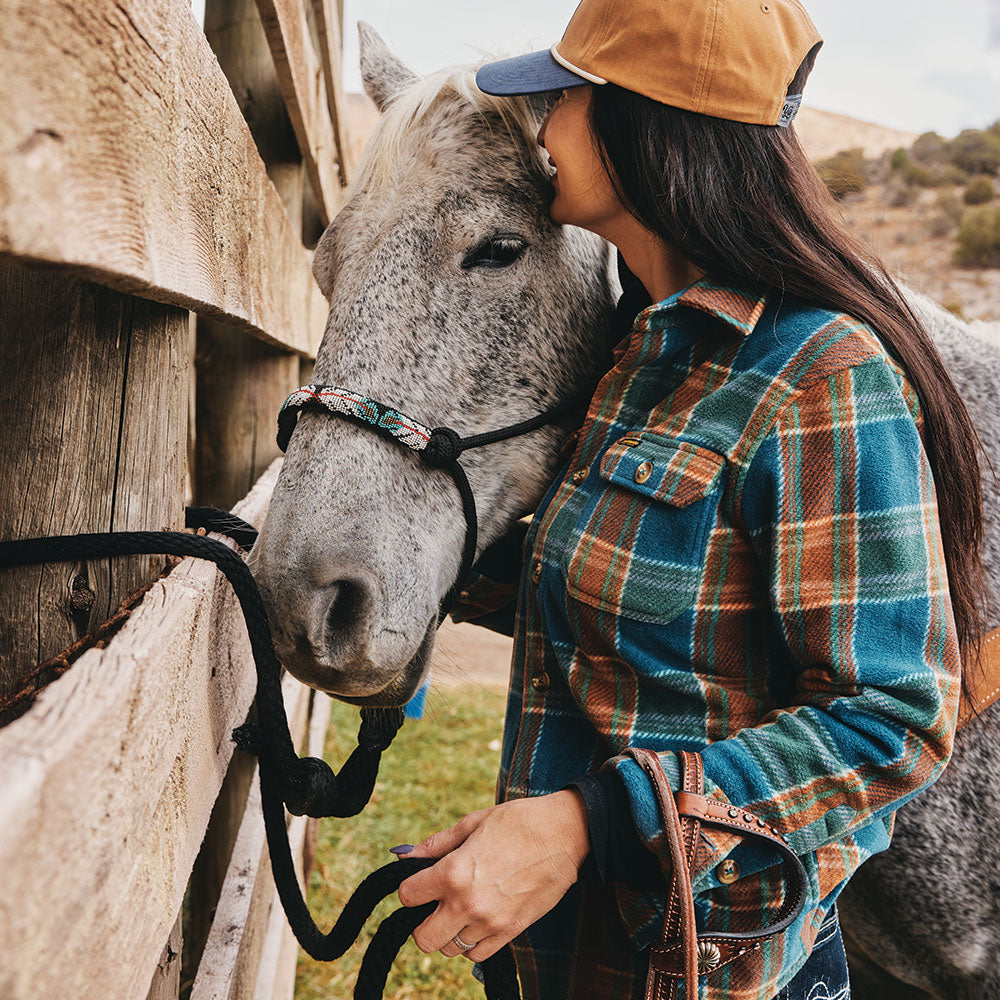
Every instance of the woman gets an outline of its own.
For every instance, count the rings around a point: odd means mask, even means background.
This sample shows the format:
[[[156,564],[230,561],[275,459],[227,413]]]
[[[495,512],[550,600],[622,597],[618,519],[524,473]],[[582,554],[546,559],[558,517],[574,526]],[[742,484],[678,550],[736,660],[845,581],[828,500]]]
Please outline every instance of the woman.
[[[848,997],[849,986],[834,901],[863,860],[888,846],[895,809],[938,777],[950,754],[958,704],[961,654],[973,652],[982,624],[981,505],[975,432],[939,358],[881,264],[844,232],[789,126],[822,40],[797,0],[584,0],[553,50],[483,66],[476,82],[495,95],[563,90],[537,136],[555,169],[551,219],[593,230],[617,245],[626,268],[621,312],[631,325],[599,386],[565,468],[543,499],[524,542],[510,695],[496,805],[426,839],[411,854],[442,859],[400,886],[403,904],[441,903],[413,935],[420,949],[482,960],[513,939],[526,997],[642,997],[651,944],[663,919],[669,852],[652,780],[625,751],[630,747],[653,748],[672,790],[680,789],[683,750],[701,756],[707,795],[774,826],[804,864],[808,888],[799,918],[761,945],[746,969],[705,947],[698,993],[713,1000],[782,997]],[[786,881],[776,853],[747,838],[703,828],[690,868],[699,933],[765,927],[780,906]],[[482,581],[458,617],[474,618]],[[488,578],[496,553],[486,552],[479,567]]]

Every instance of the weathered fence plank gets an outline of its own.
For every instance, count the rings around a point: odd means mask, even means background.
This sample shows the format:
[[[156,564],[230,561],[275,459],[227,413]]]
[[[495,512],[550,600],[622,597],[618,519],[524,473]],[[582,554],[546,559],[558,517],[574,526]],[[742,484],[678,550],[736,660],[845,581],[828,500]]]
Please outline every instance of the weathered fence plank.
[[[0,497],[0,539],[94,531],[178,528],[183,525],[183,493],[187,415],[188,320],[185,311],[133,298],[100,286],[0,261],[0,350],[4,359],[4,376],[0,383]],[[121,601],[160,573],[164,558],[143,556],[0,570],[0,699],[17,693],[28,670],[59,653],[112,615]]]
[[[257,336],[306,355],[313,354],[323,332],[327,306],[311,274],[308,255],[288,220],[227,82],[203,34],[184,0],[93,0],[85,4],[35,0],[5,19],[0,47],[0,254],[58,266],[111,287],[222,319]]]
[[[154,972],[153,980],[145,1000],[178,1000],[180,993],[181,958],[182,946],[182,923],[178,915]]]
[[[248,1000],[292,1000],[299,945],[290,929],[276,892],[273,892],[253,995],[248,995]],[[304,870],[303,857],[308,817],[300,816],[293,818],[288,828],[289,840],[300,890],[304,892],[307,876]]]
[[[303,163],[295,132],[290,121],[266,35],[254,0],[206,0],[204,27],[206,37],[229,83],[241,112],[248,126],[266,170],[281,198],[294,232],[301,233],[303,189]]]
[[[274,431],[275,415],[288,393],[299,385],[298,358],[247,338],[238,330],[205,317],[198,322],[196,362],[197,379],[195,460],[193,467],[194,495],[197,503],[228,507],[243,494],[278,454]],[[301,233],[303,202],[303,161],[277,77],[271,50],[254,0],[206,0],[205,33],[218,58],[296,232]]]
[[[6,1000],[34,1000],[38,997],[71,996],[76,1000],[144,996],[178,911],[191,868],[232,753],[231,729],[245,718],[254,692],[254,672],[245,627],[229,586],[209,563],[188,559],[150,589],[139,608],[106,649],[88,651],[67,674],[43,691],[32,711],[0,731],[0,943],[0,953],[18,960],[0,962],[0,995]],[[236,511],[247,520],[261,524],[280,463],[275,462]],[[38,887],[56,887],[56,904],[51,893]]]
[[[341,14],[334,0],[312,0],[312,8],[319,38],[320,50],[328,110],[336,144],[342,184],[347,185],[353,165],[350,161],[350,141],[347,128],[346,105],[343,91]]]
[[[331,121],[323,75],[309,35],[302,0],[257,0],[262,22],[269,41],[280,84],[317,202],[322,223],[327,225],[339,208],[342,199],[337,160],[338,146]]]

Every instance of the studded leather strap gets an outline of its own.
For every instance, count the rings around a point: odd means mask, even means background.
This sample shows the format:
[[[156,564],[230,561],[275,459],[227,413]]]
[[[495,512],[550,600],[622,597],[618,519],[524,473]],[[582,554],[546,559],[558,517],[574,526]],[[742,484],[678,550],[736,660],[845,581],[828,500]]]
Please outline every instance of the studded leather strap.
[[[685,980],[685,998],[698,998],[698,975],[707,976],[760,948],[765,939],[786,929],[799,915],[805,903],[808,884],[804,868],[780,831],[749,811],[703,796],[703,765],[698,753],[680,752],[682,790],[674,794],[667,781],[657,753],[642,748],[629,748],[628,752],[650,778],[665,825],[671,863],[663,928],[659,942],[652,947],[644,1000],[675,1000],[679,980]],[[703,824],[767,841],[782,858],[788,878],[784,902],[773,923],[759,930],[748,932],[713,932],[698,938],[691,882],[699,831]]]

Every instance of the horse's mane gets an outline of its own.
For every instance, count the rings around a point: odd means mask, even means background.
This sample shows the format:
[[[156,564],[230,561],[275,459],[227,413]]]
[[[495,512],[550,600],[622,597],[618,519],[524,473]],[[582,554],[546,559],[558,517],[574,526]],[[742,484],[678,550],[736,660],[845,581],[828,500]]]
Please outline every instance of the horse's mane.
[[[522,97],[497,97],[483,93],[475,83],[475,67],[461,65],[444,68],[420,77],[412,84],[392,98],[382,115],[379,125],[368,140],[346,196],[366,189],[370,193],[398,181],[398,173],[404,140],[420,123],[435,102],[444,95],[452,95],[473,112],[485,116],[498,116],[520,154],[531,167],[545,172],[536,138],[539,123],[529,101]]]

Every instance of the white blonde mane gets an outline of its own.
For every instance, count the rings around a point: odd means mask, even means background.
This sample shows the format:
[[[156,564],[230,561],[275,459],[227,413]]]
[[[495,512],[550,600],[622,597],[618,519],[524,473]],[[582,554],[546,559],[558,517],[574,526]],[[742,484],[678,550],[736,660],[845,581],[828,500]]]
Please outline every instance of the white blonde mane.
[[[418,127],[434,103],[445,94],[453,95],[470,108],[484,115],[489,111],[499,115],[516,148],[524,155],[529,163],[544,171],[540,151],[535,140],[539,124],[526,98],[497,97],[483,93],[475,83],[475,66],[458,65],[444,68],[423,76],[392,99],[365,148],[346,194],[347,198],[366,189],[369,194],[389,186],[397,175],[405,139]],[[462,135],[456,134],[456,141],[461,141]]]

